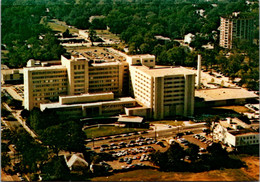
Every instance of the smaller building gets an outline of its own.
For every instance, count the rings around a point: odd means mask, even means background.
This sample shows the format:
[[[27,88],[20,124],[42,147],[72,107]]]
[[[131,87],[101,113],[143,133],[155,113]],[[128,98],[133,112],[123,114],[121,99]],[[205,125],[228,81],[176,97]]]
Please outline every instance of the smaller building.
[[[84,158],[83,154],[82,153],[79,153],[70,155],[64,155],[65,160],[67,165],[71,171],[82,172],[86,171],[89,165]]]
[[[236,118],[235,119],[227,118],[227,120],[225,121],[220,121],[216,126],[213,131],[213,138],[222,142],[230,146],[235,147],[249,145],[258,145],[259,143],[259,132],[257,132],[249,127],[248,125],[242,124],[243,122]]]
[[[184,36],[184,43],[190,44],[193,39],[194,39],[195,35],[194,35],[190,33]]]
[[[147,123],[145,123],[144,118],[137,116],[130,116],[120,115],[119,120],[118,118],[118,123],[123,124],[125,124],[125,127],[134,128],[149,128],[149,124]]]
[[[23,69],[2,69],[1,72],[1,84],[22,84],[23,82]]]
[[[89,117],[112,116],[113,116],[124,113],[125,106],[126,107],[133,107],[137,104],[136,103],[135,99],[128,97],[114,98],[114,94],[111,92],[107,93],[87,94],[85,94],[74,96],[60,96],[59,98],[59,102],[54,103],[40,104],[40,108],[42,112],[46,109],[55,111],[58,115],[62,115],[64,116],[78,118]]]
[[[242,88],[217,88],[215,89],[200,89],[195,91],[195,98],[196,102],[195,103],[195,107],[208,107],[223,106],[227,105],[244,104],[249,102],[253,99],[257,99],[258,97],[257,95]]]

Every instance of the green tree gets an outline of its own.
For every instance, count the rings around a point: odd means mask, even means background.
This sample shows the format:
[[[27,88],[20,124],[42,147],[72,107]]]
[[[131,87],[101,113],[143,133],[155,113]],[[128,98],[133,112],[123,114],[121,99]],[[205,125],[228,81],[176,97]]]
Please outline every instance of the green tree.
[[[42,169],[43,179],[45,181],[60,181],[69,180],[70,178],[70,171],[65,161],[64,157],[60,156],[55,156],[57,157],[52,158],[52,160],[48,162],[44,165]]]
[[[187,146],[189,147],[184,151],[190,156],[190,159],[193,163],[196,159],[197,160],[198,155],[200,147],[198,145],[191,143]]]

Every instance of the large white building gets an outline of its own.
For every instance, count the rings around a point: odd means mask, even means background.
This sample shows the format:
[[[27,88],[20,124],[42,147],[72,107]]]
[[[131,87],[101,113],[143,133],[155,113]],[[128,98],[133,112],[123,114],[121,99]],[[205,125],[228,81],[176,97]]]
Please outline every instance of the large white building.
[[[130,72],[131,90],[132,94],[140,105],[150,108],[150,117],[156,119],[162,119],[166,117],[170,117],[178,115],[181,116],[192,116],[194,112],[194,101],[195,79],[195,74],[187,69],[182,67],[175,67],[155,66],[155,57],[150,55],[140,55],[138,56],[132,56],[127,59],[130,65]]]
[[[75,55],[68,58],[61,56],[61,65],[53,66],[46,66],[28,67],[24,68],[24,105],[26,109],[30,110],[34,107],[39,107],[41,103],[47,103],[59,100],[58,99],[58,96],[63,95],[78,95],[86,93],[113,92],[117,96],[123,95],[123,91],[125,91],[123,87],[124,83],[128,83],[128,64],[124,62],[117,61],[109,62],[105,60],[97,60],[92,61],[82,56]]]
[[[125,105],[126,113],[133,115],[139,114],[144,117],[158,119],[175,116],[192,116],[194,112],[194,98],[195,74],[187,69],[182,67],[173,67],[155,66],[155,56],[147,54],[145,55],[139,55],[129,56],[125,55],[125,60],[100,60],[90,59],[80,55],[75,55],[68,58],[61,56],[61,65],[55,66],[50,66],[30,67],[24,68],[24,88],[25,92],[24,99],[24,104],[26,109],[30,110],[41,105],[41,109],[45,108],[54,109],[68,109],[72,106],[76,108],[81,112],[83,107],[92,107],[93,103],[84,105],[66,105],[57,102],[59,96],[69,96],[78,99],[76,96],[83,97],[86,93],[97,94],[111,92],[117,97],[128,96],[130,92],[139,105],[136,109],[132,107],[136,105]],[[120,114],[123,108],[120,105]],[[85,117],[89,114],[81,114]],[[125,99],[121,98],[121,101],[126,101]],[[133,101],[128,98],[127,101]],[[100,111],[100,108],[95,111]]]

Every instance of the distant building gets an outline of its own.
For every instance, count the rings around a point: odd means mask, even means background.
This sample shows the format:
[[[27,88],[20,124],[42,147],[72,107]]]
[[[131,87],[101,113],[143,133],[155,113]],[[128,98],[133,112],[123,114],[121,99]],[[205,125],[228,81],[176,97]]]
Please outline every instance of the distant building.
[[[23,82],[23,69],[1,69],[1,84],[22,84]]]
[[[95,15],[97,16],[92,16],[89,18],[89,22],[92,23],[94,19],[104,19],[106,17],[102,15],[98,16],[100,15]]]
[[[213,132],[213,138],[222,142],[227,145],[235,147],[249,145],[258,145],[259,143],[259,132],[257,132],[249,127],[241,126],[241,121],[237,119],[238,118],[235,119],[227,118],[227,121],[220,121],[215,128]]]
[[[241,12],[234,12],[233,14],[229,16],[221,17],[220,28],[220,46],[224,48],[232,49],[233,44],[235,39],[240,40],[248,40],[251,44],[253,41],[253,35],[254,21],[252,17],[249,17],[243,16],[239,13]]]
[[[190,33],[184,36],[184,43],[189,44],[190,44],[193,39],[194,39],[195,35],[194,35]]]

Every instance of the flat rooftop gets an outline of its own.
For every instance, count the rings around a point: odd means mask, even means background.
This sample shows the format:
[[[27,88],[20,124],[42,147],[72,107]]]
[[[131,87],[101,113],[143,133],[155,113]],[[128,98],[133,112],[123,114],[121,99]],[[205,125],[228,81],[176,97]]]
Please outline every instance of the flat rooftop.
[[[113,100],[109,101],[104,101],[88,103],[72,104],[68,105],[66,104],[62,105],[58,102],[52,103],[40,104],[40,107],[42,111],[47,108],[49,109],[62,108],[77,107],[92,106],[96,106],[108,104],[114,104],[122,102],[131,102],[136,100],[130,97],[120,97],[122,98],[117,98]]]
[[[136,68],[134,69],[140,70],[145,73],[151,76],[156,77],[160,77],[176,75],[194,75],[194,73],[188,69],[183,67],[170,67],[160,66],[156,65],[154,68],[149,68],[145,66],[132,66]]]
[[[102,47],[91,47],[89,48],[75,48],[72,50],[69,51],[73,54],[78,53],[79,53],[86,58],[90,60],[98,60],[115,61],[122,61],[126,58],[120,55],[116,54],[108,48]]]
[[[226,128],[232,128],[232,125],[235,125],[240,126],[244,128],[250,128],[251,126],[245,123],[237,118],[231,118],[231,124],[230,124],[226,121],[222,121],[218,122],[221,123],[219,124]]]
[[[134,58],[155,58],[155,56],[150,54],[139,54],[137,55],[128,55],[129,57]]]
[[[66,67],[61,65],[57,65],[55,66],[46,66],[32,67],[26,67],[22,68],[30,71],[42,71],[40,70],[44,71],[48,70],[61,69],[66,69]]]
[[[205,89],[195,90],[195,97],[203,98],[206,101],[217,101],[221,100],[238,99],[245,99],[254,98],[258,98],[258,96],[257,95],[242,88],[217,88],[215,89]]]
[[[254,131],[253,129],[243,129],[241,130],[236,131],[234,130],[235,131],[230,131],[229,133],[235,136],[244,136],[255,135],[259,135],[259,133]]]
[[[9,74],[13,74],[16,70],[20,73],[23,73],[23,68],[19,68],[17,69],[5,69],[1,70],[1,74],[4,75]]]
[[[124,117],[119,117],[118,120],[118,122],[127,123],[142,123],[143,122],[143,118],[138,116],[122,116]]]

